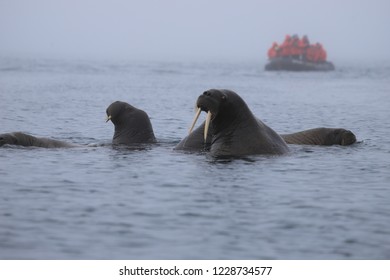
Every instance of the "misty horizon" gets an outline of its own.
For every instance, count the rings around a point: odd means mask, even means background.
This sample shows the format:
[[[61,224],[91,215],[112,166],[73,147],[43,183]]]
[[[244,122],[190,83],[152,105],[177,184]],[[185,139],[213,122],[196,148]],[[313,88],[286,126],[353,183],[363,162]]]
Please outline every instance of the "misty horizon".
[[[286,34],[307,35],[312,43],[321,42],[328,53],[328,60],[389,61],[390,37],[387,29],[390,24],[390,18],[387,14],[390,9],[390,2],[384,0],[364,1],[304,1],[233,1],[152,1],[125,1],[121,0],[107,1],[59,1],[40,0],[34,1],[12,0],[3,0],[0,4],[0,57],[12,57],[34,56],[56,58],[119,59],[139,59],[176,61],[189,60],[266,61],[267,51],[273,42],[282,43]]]

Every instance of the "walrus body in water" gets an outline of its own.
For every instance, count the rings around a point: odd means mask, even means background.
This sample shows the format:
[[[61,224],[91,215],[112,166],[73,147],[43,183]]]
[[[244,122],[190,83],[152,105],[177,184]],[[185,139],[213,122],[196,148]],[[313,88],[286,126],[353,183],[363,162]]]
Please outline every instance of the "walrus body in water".
[[[19,132],[14,132],[10,133],[0,134],[0,147],[6,144],[13,145],[26,146],[24,147],[32,146],[46,148],[64,148],[79,147],[78,145],[69,143],[63,141],[46,138],[42,138],[33,136],[25,133]]]
[[[121,144],[128,145],[132,144],[149,143],[155,143],[156,139],[153,130],[149,117],[144,111],[137,108],[125,102],[120,101],[116,101],[109,106],[106,110],[107,117],[107,121],[111,120],[115,127],[114,135],[113,137],[112,144],[118,145]]]
[[[288,134],[282,134],[283,139],[289,144],[310,145],[323,145],[327,146],[334,145],[340,145],[345,146],[350,145],[356,142],[356,136],[349,130],[344,129],[340,128],[313,128],[315,129],[304,130],[304,131]]]

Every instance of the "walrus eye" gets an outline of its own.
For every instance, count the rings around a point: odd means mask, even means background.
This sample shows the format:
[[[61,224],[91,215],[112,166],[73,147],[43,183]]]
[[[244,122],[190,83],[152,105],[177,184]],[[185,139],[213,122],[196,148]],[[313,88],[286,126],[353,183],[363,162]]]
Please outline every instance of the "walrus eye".
[[[221,97],[222,100],[226,100],[227,98],[227,97],[224,93]]]
[[[212,94],[208,91],[205,91],[203,94],[203,95],[210,96]]]

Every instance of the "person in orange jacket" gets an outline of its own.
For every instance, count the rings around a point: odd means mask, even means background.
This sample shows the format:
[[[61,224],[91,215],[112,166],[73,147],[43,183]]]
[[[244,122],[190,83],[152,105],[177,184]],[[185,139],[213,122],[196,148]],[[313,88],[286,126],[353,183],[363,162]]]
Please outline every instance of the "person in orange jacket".
[[[299,41],[298,44],[300,51],[300,59],[303,59],[305,56],[307,50],[310,45],[310,43],[308,38],[305,34]]]
[[[268,55],[269,59],[271,59],[277,57],[279,53],[279,47],[277,43],[275,42],[274,42],[270,49],[268,51]]]
[[[290,35],[286,35],[284,41],[280,47],[280,55],[283,56],[289,56],[291,55],[292,39]]]
[[[326,51],[324,49],[320,43],[316,43],[315,45],[310,45],[306,52],[306,60],[317,63],[326,61],[327,57]]]
[[[299,46],[302,48],[307,48],[310,44],[308,37],[305,34],[299,41]]]
[[[299,58],[301,54],[301,50],[299,46],[299,42],[300,40],[298,36],[299,35],[295,35],[297,34],[293,35],[291,39],[290,56],[294,57],[295,58]]]
[[[318,60],[319,62],[323,62],[326,61],[327,57],[327,54],[325,50],[321,44],[319,43],[316,44],[316,45],[318,49]]]
[[[305,58],[306,60],[312,62],[317,62],[318,58],[318,50],[316,46],[315,45],[311,45],[306,49]]]

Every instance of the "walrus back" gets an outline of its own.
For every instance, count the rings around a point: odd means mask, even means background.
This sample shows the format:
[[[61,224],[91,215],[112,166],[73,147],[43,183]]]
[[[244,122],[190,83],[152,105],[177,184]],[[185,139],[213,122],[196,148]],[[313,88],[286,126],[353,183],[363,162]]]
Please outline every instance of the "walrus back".
[[[78,145],[73,144],[58,140],[46,138],[42,138],[36,137],[32,135],[21,132],[14,132],[12,133],[2,134],[4,139],[9,139],[4,143],[7,144],[28,147],[32,147],[53,148],[64,148],[77,147]]]
[[[351,131],[340,128],[327,128],[321,127],[288,134],[281,134],[282,138],[289,144],[308,145],[322,145],[326,146],[335,145],[341,145],[343,146],[350,145],[356,142],[356,137]]]

